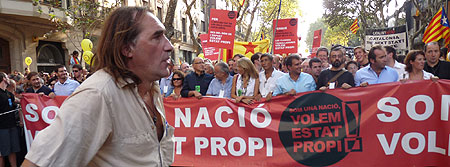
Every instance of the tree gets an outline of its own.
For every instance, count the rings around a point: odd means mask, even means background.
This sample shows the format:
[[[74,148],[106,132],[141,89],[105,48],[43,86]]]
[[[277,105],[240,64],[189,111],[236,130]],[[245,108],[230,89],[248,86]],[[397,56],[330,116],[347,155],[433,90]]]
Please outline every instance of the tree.
[[[165,34],[168,39],[171,39],[173,37],[175,30],[174,26],[173,26],[175,15],[175,13],[177,5],[178,0],[170,0],[169,3],[168,10],[164,21],[164,25],[166,29],[166,30]]]
[[[306,42],[307,48],[312,48],[313,39],[314,35],[314,31],[321,29],[322,29],[322,33],[323,35],[321,41],[321,45],[323,45],[327,43],[327,39],[324,37],[327,29],[328,29],[328,25],[325,23],[323,18],[319,18],[313,23],[311,23],[309,28],[305,42]]]
[[[189,2],[188,4],[188,0],[183,0],[186,6],[186,9],[185,14],[188,16],[190,24],[189,23],[189,28],[190,38],[192,42],[197,55],[201,53],[202,49],[200,44],[197,39],[197,34],[194,34],[194,22],[193,18],[191,14],[191,10],[194,5],[195,5],[196,1],[197,0],[191,0],[190,4]]]
[[[109,13],[114,9],[122,4],[122,0],[117,0],[113,3],[109,5],[101,4],[95,1],[91,0],[72,0],[70,4],[67,5],[70,7],[64,8],[62,5],[60,0],[47,0],[50,19],[52,22],[56,24],[58,31],[64,33],[67,37],[67,38],[77,50],[81,51],[82,50],[78,47],[82,39],[92,39],[94,31],[100,28]],[[38,12],[41,13],[43,12],[42,7],[39,0],[34,0],[33,3],[34,5],[38,6]],[[58,17],[54,14],[56,10],[60,10],[65,14],[65,18]]]

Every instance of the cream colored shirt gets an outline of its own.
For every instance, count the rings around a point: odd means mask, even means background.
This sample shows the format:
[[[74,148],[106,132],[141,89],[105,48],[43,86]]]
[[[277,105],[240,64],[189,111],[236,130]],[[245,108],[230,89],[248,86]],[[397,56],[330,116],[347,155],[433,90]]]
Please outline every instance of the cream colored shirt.
[[[31,146],[26,158],[39,166],[71,166],[75,167],[84,166],[115,166],[122,167],[155,166],[168,166],[173,162],[174,150],[173,136],[174,128],[166,123],[162,100],[159,95],[159,91],[153,94],[155,105],[158,111],[163,118],[164,134],[161,142],[158,141],[156,128],[150,116],[143,100],[139,95],[137,91],[137,87],[132,84],[128,84],[122,79],[117,84],[112,77],[104,71],[100,70],[87,79],[75,92],[64,101],[57,116],[52,124],[37,135]],[[131,83],[131,80],[126,80]]]

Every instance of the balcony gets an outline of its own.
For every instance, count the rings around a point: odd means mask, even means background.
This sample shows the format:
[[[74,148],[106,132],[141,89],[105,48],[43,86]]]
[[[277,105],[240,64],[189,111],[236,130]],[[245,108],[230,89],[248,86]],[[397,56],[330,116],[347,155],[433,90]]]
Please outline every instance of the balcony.
[[[64,21],[65,16],[64,12],[58,9],[54,8],[49,8],[49,1],[47,0],[40,0],[40,5],[37,6],[33,5],[34,0],[2,0],[0,4],[0,14],[18,15],[23,16],[32,16],[41,18],[45,19],[49,19],[50,18],[49,14],[52,14],[59,18],[63,19]],[[60,5],[65,8],[70,4],[70,0],[60,0]],[[43,12],[38,12],[41,11]]]

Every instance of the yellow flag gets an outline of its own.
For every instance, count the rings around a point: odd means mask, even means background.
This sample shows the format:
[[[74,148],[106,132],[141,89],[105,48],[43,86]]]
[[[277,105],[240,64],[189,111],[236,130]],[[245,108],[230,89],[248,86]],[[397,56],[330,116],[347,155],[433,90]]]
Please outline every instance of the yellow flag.
[[[240,54],[241,54],[249,58],[254,54],[258,52],[263,53],[268,53],[268,50],[270,46],[269,44],[269,40],[268,39],[264,39],[264,40],[253,42],[242,42],[236,41],[234,42],[234,46],[233,55]]]

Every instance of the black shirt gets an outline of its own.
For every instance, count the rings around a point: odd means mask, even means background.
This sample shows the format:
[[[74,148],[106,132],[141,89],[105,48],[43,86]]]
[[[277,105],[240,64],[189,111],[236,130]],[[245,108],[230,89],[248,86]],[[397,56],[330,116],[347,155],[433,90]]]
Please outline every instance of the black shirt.
[[[5,90],[0,89],[0,114],[5,113],[9,111],[13,110],[16,108],[16,104],[14,102],[15,97],[14,96],[12,93]],[[7,129],[12,128],[16,126],[15,113],[16,112],[14,112],[3,115],[0,115],[0,129]]]
[[[200,87],[200,93],[204,96],[205,96],[210,83],[214,77],[212,75],[204,73],[200,75],[197,75],[197,73],[193,72],[186,76],[183,83],[183,87],[181,91],[181,96],[184,97],[188,97],[189,90],[190,91],[196,90],[196,86],[199,85]]]
[[[341,71],[344,69],[342,69],[338,71],[333,71],[329,69],[325,69],[327,70],[322,71],[319,76],[318,78],[317,89],[318,89],[323,86],[328,86],[328,81],[331,79]],[[335,82],[336,82],[336,88],[340,88],[344,82],[352,86],[353,88],[355,85],[354,78],[351,72],[345,71],[342,75],[337,78]]]
[[[33,88],[31,87],[26,90],[26,93],[39,93],[43,92],[44,94],[48,96],[51,92],[53,92],[51,89],[44,85],[35,92]]]
[[[440,78],[438,79],[450,79],[450,62],[443,61],[439,61],[434,67],[430,67],[427,62],[426,64],[425,62],[424,70],[430,73],[431,73],[436,76]]]

